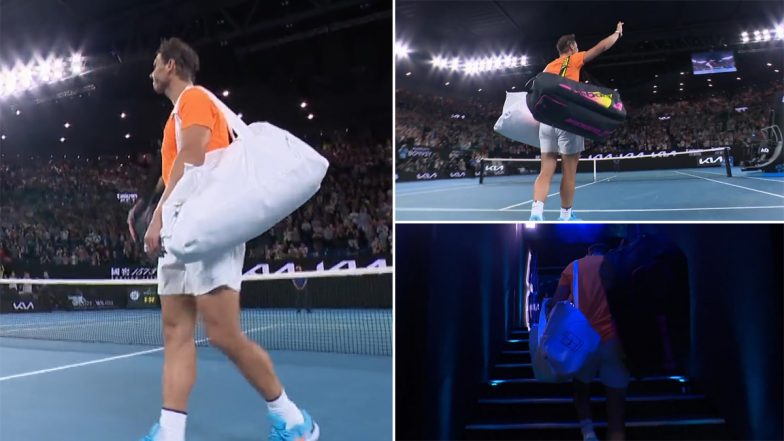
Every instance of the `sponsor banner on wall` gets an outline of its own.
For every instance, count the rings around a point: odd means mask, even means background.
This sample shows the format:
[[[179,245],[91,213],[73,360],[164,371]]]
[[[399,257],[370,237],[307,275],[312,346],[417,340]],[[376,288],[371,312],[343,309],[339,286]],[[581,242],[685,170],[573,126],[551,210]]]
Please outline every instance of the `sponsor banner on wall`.
[[[320,259],[316,258],[294,259],[279,261],[246,261],[244,267],[244,275],[253,274],[266,274],[273,273],[294,272],[296,266],[300,266],[303,271],[318,271],[344,269],[369,268],[379,268],[391,266],[392,262],[390,255],[383,255],[379,256],[364,256],[347,259]],[[148,279],[153,280],[157,278],[157,268],[131,266],[127,267],[111,267],[111,279]]]

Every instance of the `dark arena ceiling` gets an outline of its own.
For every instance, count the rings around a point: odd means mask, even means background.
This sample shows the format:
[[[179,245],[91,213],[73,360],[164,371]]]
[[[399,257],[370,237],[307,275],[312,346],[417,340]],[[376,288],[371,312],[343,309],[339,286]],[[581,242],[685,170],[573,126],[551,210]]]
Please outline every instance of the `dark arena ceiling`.
[[[159,138],[172,104],[164,97],[154,94],[148,77],[156,50],[162,38],[177,36],[194,46],[202,60],[197,82],[216,92],[230,91],[224,101],[247,121],[269,121],[307,138],[314,145],[319,138],[340,131],[381,139],[391,138],[392,42],[392,0],[223,0],[219,1],[127,0],[0,0],[0,74],[46,56],[66,58],[77,52],[85,58],[85,71],[80,75],[0,98],[0,144],[3,153],[98,152],[151,151]]]

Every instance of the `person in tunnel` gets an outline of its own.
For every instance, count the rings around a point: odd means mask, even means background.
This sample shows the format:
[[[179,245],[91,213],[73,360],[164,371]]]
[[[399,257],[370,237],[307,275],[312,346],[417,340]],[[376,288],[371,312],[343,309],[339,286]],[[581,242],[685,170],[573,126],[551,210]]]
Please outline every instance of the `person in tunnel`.
[[[598,243],[589,247],[588,255],[579,260],[578,288],[580,292],[579,308],[599,335],[601,340],[598,349],[574,378],[574,399],[584,441],[597,441],[593,426],[590,403],[590,383],[598,371],[600,380],[606,389],[607,399],[607,418],[608,428],[607,435],[609,440],[621,440],[625,439],[624,418],[624,405],[630,374],[624,361],[625,357],[615,324],[608,305],[606,292],[603,286],[600,271],[608,247],[604,244]],[[562,272],[559,283],[550,305],[555,305],[558,301],[573,300],[572,286],[573,278],[573,261]]]

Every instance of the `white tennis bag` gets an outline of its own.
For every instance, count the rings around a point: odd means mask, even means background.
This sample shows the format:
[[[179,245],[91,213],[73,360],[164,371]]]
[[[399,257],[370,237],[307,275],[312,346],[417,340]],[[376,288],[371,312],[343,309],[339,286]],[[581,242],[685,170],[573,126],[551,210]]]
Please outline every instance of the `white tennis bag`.
[[[557,303],[554,308],[539,339],[539,346],[538,351],[544,362],[558,376],[571,377],[578,373],[585,363],[597,351],[600,341],[600,337],[583,314],[579,311],[578,260],[573,263],[573,290],[575,305],[566,301]]]
[[[191,263],[230,249],[262,234],[304,204],[317,192],[329,166],[328,161],[307,144],[290,133],[268,123],[256,122],[248,126],[232,111],[208,90],[200,87],[219,108],[236,136],[228,147],[207,153],[203,166],[186,165],[184,174],[163,206],[163,228],[161,234],[165,250],[184,263]],[[179,149],[180,124],[178,100],[174,112]]]
[[[550,383],[560,383],[570,381],[571,377],[559,375],[548,362],[544,354],[540,349],[540,344],[543,332],[547,325],[546,308],[549,299],[544,299],[541,304],[539,315],[539,322],[531,325],[529,336],[529,342],[532,365],[534,376],[538,381]]]
[[[527,92],[507,92],[506,99],[503,108],[503,113],[494,126],[494,130],[498,133],[513,140],[535,147],[540,148],[539,131],[540,123],[533,116],[528,108],[526,101]]]

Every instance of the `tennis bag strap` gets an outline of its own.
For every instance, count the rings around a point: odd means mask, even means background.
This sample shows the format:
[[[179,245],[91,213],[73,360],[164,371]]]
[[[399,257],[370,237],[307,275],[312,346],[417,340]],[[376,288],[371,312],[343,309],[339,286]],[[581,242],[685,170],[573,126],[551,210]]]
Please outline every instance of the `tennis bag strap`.
[[[559,76],[564,77],[565,77],[567,68],[570,61],[570,56],[567,56],[563,63],[562,64],[560,71]]]
[[[573,293],[575,306],[579,309],[579,299],[578,294],[579,289],[578,280],[578,260],[575,260],[573,267]]]

